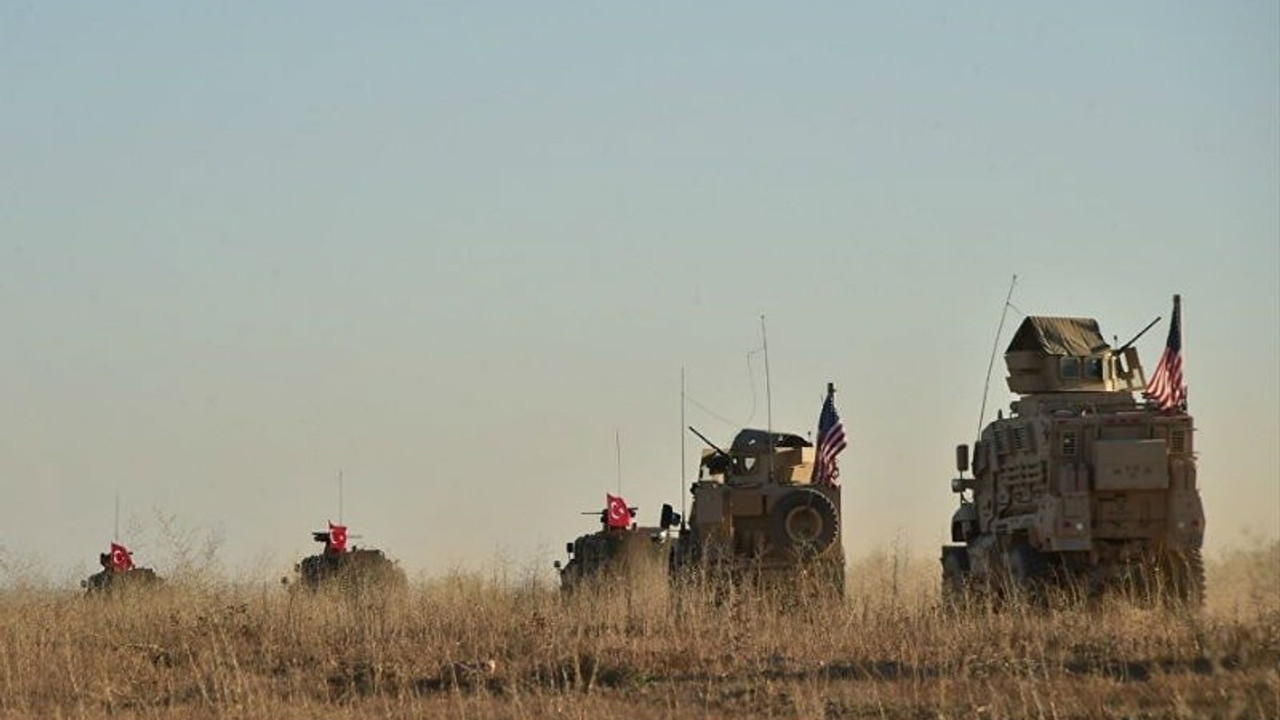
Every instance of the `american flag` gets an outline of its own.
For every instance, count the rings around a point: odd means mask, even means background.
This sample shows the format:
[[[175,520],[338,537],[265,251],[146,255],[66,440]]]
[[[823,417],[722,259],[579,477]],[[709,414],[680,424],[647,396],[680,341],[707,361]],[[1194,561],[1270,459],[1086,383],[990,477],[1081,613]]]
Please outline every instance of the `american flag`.
[[[840,473],[835,458],[848,446],[844,427],[834,406],[834,385],[829,383],[826,398],[820,414],[816,447],[816,458],[812,476],[814,484],[823,485],[836,485]]]
[[[1180,296],[1175,295],[1173,315],[1165,349],[1143,393],[1145,397],[1154,402],[1161,411],[1174,411],[1185,409],[1187,400],[1187,389],[1184,383],[1181,350]]]

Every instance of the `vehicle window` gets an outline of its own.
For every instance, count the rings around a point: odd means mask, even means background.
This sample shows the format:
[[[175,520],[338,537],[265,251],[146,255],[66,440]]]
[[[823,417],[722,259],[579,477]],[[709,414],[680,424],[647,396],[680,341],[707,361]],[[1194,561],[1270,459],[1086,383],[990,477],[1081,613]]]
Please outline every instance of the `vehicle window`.
[[[1103,359],[1098,357],[1090,357],[1085,360],[1086,377],[1093,379],[1103,379]]]
[[[1071,356],[1065,356],[1060,359],[1060,377],[1064,379],[1074,379],[1080,377],[1080,367],[1079,358]]]

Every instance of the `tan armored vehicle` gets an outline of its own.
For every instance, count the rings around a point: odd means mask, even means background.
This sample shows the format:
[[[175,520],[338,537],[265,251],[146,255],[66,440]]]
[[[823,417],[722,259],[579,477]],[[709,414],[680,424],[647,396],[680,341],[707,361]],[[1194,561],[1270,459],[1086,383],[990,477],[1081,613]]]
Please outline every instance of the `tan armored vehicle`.
[[[1192,419],[1182,408],[1162,408],[1134,396],[1147,385],[1132,341],[1115,350],[1108,345],[1093,318],[1026,317],[1005,352],[1009,389],[1021,396],[1011,404],[1011,415],[987,424],[974,446],[970,478],[968,445],[956,448],[959,476],[951,483],[961,502],[951,522],[952,545],[942,547],[944,596],[954,600],[967,589],[1001,593],[1020,589],[1040,598],[1052,585],[1085,594],[1116,586],[1159,591],[1164,597],[1199,603],[1203,590],[1201,547],[1206,522],[1197,488]]]
[[[559,574],[562,591],[570,592],[590,583],[609,583],[622,580],[641,579],[651,575],[661,576],[667,561],[667,533],[663,528],[638,526],[633,521],[638,509],[629,507],[619,497],[609,496],[606,508],[599,513],[601,529],[596,532],[582,535],[564,546],[570,558],[563,564],[558,560],[553,563]]]
[[[768,589],[814,591],[844,596],[844,556],[841,538],[841,488],[831,483],[819,485],[812,482],[816,454],[812,443],[797,435],[747,428],[738,433],[727,451],[717,447],[691,427],[711,447],[702,454],[699,477],[691,489],[693,500],[688,525],[683,524],[670,556],[671,576],[679,582],[703,574],[713,580]],[[680,520],[668,505],[664,509],[662,527],[670,527]]]
[[[313,591],[329,587],[335,587],[348,590],[357,589],[387,589],[407,586],[407,580],[403,571],[379,549],[347,547],[347,528],[343,525],[335,525],[330,522],[328,531],[318,531],[311,533],[314,541],[325,544],[322,553],[304,558],[295,568],[300,587]]]
[[[90,594],[112,592],[131,589],[143,589],[157,587],[163,582],[151,568],[135,567],[132,557],[132,552],[120,543],[112,542],[108,553],[100,553],[99,562],[103,569],[81,582],[81,586]]]

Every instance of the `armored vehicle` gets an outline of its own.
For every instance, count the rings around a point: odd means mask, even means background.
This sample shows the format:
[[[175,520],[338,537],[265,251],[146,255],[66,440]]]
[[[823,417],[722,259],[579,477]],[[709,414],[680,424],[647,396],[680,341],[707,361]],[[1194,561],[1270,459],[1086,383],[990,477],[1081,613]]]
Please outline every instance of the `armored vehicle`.
[[[347,526],[329,523],[329,531],[318,531],[311,533],[314,541],[325,544],[322,553],[304,558],[295,568],[300,586],[309,590],[317,590],[327,587],[339,587],[345,589],[382,589],[406,586],[407,582],[404,572],[379,549],[347,547]]]
[[[90,594],[112,592],[131,589],[140,589],[156,587],[162,582],[159,576],[150,568],[135,567],[131,552],[123,545],[113,542],[108,553],[100,553],[99,562],[103,569],[81,582],[81,586]]]
[[[1203,590],[1201,547],[1206,522],[1197,488],[1192,419],[1183,406],[1147,401],[1134,395],[1148,386],[1132,340],[1115,350],[1105,341],[1094,319],[1066,317],[1026,317],[1005,351],[1009,390],[1019,395],[1006,418],[1002,413],[983,429],[973,448],[971,478],[968,445],[959,446],[955,455],[960,476],[951,483],[961,502],[951,521],[952,544],[941,548],[944,597],[957,600],[966,590],[989,591],[999,596],[1013,589],[1041,599],[1052,586],[1087,594],[1118,586],[1158,592],[1164,597],[1200,603]],[[1170,346],[1181,342],[1176,304]],[[1176,385],[1181,385],[1181,363],[1177,356]]]
[[[660,576],[665,567],[667,551],[667,533],[663,528],[638,526],[633,521],[638,508],[628,507],[622,498],[610,495],[607,499],[606,508],[599,513],[601,530],[582,535],[564,546],[570,558],[563,564],[558,560],[553,563],[558,572],[562,591],[570,592],[590,582],[612,582],[620,580],[642,578],[654,571]]]
[[[841,534],[841,488],[832,481],[814,482],[815,450],[812,443],[797,435],[756,429],[741,429],[726,452],[692,429],[710,447],[702,453],[698,480],[691,486],[692,502],[688,524],[683,524],[670,556],[670,570],[677,583],[702,575],[721,588],[746,586],[768,590],[797,590],[844,596],[844,556]],[[667,505],[663,513],[663,528],[679,522],[679,516]]]

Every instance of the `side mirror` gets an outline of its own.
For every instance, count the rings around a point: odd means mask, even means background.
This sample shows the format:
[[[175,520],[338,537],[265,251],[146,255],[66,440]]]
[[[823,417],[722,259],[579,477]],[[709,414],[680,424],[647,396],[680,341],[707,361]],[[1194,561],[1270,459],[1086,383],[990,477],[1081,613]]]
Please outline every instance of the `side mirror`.
[[[969,470],[970,465],[969,454],[969,448],[967,444],[961,444],[956,446],[955,455],[957,472],[963,473]]]
[[[660,525],[661,529],[665,530],[680,524],[682,520],[682,516],[674,511],[673,507],[669,504],[663,504],[660,517]]]
[[[574,550],[574,546],[573,542],[566,542],[565,549],[567,554],[572,555]]]

